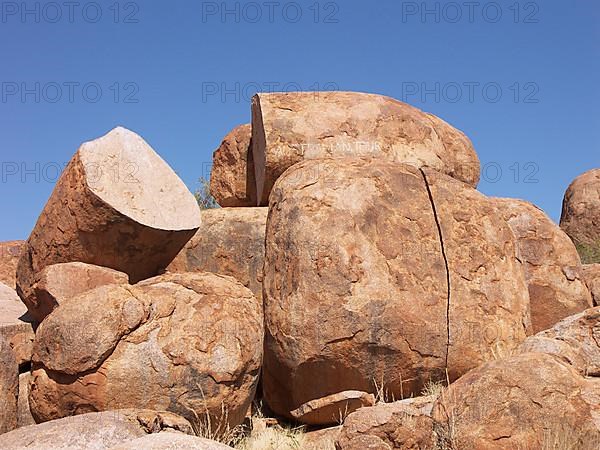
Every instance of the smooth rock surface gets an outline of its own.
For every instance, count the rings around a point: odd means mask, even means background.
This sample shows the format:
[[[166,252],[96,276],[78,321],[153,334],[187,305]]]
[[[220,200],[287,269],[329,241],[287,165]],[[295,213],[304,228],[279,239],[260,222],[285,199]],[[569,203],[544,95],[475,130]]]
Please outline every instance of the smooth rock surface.
[[[130,131],[119,127],[99,139],[83,144],[71,160],[58,181],[27,242],[27,249],[20,258],[17,270],[17,289],[21,298],[32,310],[36,309],[33,287],[37,275],[47,266],[67,262],[81,262],[111,268],[128,274],[132,283],[157,275],[167,266],[200,226],[199,208],[194,197],[180,179],[141,137]]]
[[[541,353],[523,353],[509,358],[490,362],[469,372],[451,385],[435,404],[433,414],[438,426],[436,432],[443,444],[463,449],[501,450],[523,448],[571,448],[594,450],[600,442],[600,422],[597,417],[600,406],[600,380],[596,378],[584,378],[573,367],[554,356]],[[547,444],[558,438],[564,443],[559,447]]]
[[[600,264],[592,264],[588,265],[583,265],[583,275],[591,294],[595,305],[600,307]]]
[[[44,268],[36,277],[32,287],[35,298],[29,309],[31,315],[40,322],[66,299],[72,298],[97,287],[112,284],[128,284],[128,275],[108,268],[79,262],[53,264]]]
[[[514,349],[526,338],[529,301],[522,267],[517,259],[513,234],[489,201],[482,195],[464,184],[444,175],[431,176],[433,185],[430,193],[423,172],[410,166],[386,161],[353,159],[303,161],[290,169],[277,182],[271,196],[270,213],[267,224],[264,290],[266,333],[263,379],[266,403],[277,413],[289,417],[290,412],[307,402],[346,390],[376,392],[375,383],[383,384],[386,391],[395,399],[419,394],[426,382],[446,380],[446,368],[453,379],[503,351]],[[444,253],[431,196],[436,200],[444,216],[439,219],[446,249]],[[448,277],[451,281],[449,303]]]
[[[104,450],[152,433],[158,433],[164,430],[173,430],[192,434],[191,424],[181,417],[167,412],[158,412],[147,410],[135,410],[129,409],[94,413],[89,413],[21,428],[0,436],[0,447],[4,450],[20,450],[24,449],[37,450]]]
[[[171,411],[193,421],[204,421],[208,412],[213,426],[229,424],[232,428],[242,422],[254,396],[261,362],[263,326],[262,305],[247,289],[230,277],[206,273],[167,274],[147,280],[134,286],[118,285],[103,286],[67,301],[46,318],[37,331],[33,359],[33,381],[30,397],[31,412],[38,422],[90,411],[136,407]],[[95,311],[93,321],[81,321],[81,310]]]
[[[165,431],[165,432],[150,434],[113,447],[109,450],[222,450],[231,449],[232,447],[211,440],[176,432]]]
[[[319,424],[331,422],[342,422],[347,415],[362,407],[372,406],[376,403],[374,395],[359,391],[345,391],[339,393],[330,395],[326,397],[309,401],[290,413],[295,419],[302,423],[309,424]]]
[[[210,193],[221,207],[252,207],[257,205],[256,194],[256,185],[253,158],[251,147],[252,128],[250,124],[246,124],[237,127],[226,136],[220,146],[213,154],[213,163],[210,178]]]
[[[584,264],[600,263],[600,167],[589,171],[576,178],[568,188],[564,198],[560,226],[574,242]]]
[[[201,272],[206,271],[231,276],[251,290],[258,299],[262,300],[262,283],[265,246],[264,241],[268,208],[221,208],[202,211],[202,227],[187,244],[168,267],[167,271],[176,273],[189,272]]]
[[[564,318],[579,313],[592,306],[592,300],[584,279],[580,258],[575,247],[570,239],[543,211],[532,204],[521,200],[500,198],[494,200],[516,236],[519,253],[524,265],[530,300],[531,319],[533,331],[537,332],[548,329]]]
[[[6,242],[0,242],[0,283],[3,283],[13,289],[16,289],[16,268],[20,257],[25,248],[25,241],[10,241]]]
[[[385,96],[353,92],[295,92],[291,93],[260,93],[252,99],[252,148],[254,160],[259,205],[267,205],[270,193],[275,182],[288,168],[303,160],[332,157],[369,157],[411,164],[417,167],[431,167],[476,187],[479,180],[480,163],[471,142],[464,134],[435,116],[423,112],[409,105]]]

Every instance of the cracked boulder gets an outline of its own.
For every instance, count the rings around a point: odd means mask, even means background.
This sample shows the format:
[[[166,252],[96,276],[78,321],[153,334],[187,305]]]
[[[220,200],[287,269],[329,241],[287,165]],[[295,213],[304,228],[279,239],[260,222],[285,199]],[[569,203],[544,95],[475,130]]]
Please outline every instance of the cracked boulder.
[[[262,286],[264,255],[264,246],[265,232],[268,208],[218,208],[201,211],[202,227],[186,245],[171,264],[167,267],[167,271],[176,273],[187,272],[209,272],[232,276],[253,292],[257,299],[262,300]]]
[[[79,262],[54,264],[45,268],[36,276],[32,288],[35,298],[35,302],[30,304],[30,313],[39,323],[65,300],[79,295],[100,286],[111,284],[128,284],[128,278],[127,274],[107,268]]]
[[[157,275],[167,266],[200,226],[199,210],[195,199],[181,180],[141,137],[130,131],[119,127],[99,139],[83,144],[71,160],[58,181],[27,242],[27,247],[19,261],[17,269],[17,290],[24,303],[34,312],[38,306],[33,287],[37,276],[46,266],[68,262],[82,262],[110,268],[126,273],[132,283]]]
[[[252,99],[252,148],[256,177],[257,193],[259,205],[267,205],[270,193],[275,182],[288,168],[303,160],[333,157],[368,157],[409,164],[419,167],[431,167],[476,187],[480,177],[480,164],[472,143],[464,134],[437,117],[426,113],[407,104],[385,96],[353,92],[295,92],[291,93],[260,93]]]
[[[499,198],[494,200],[516,236],[520,257],[524,265],[530,300],[531,319],[533,331],[536,332],[548,329],[564,318],[579,313],[592,306],[592,300],[584,279],[580,258],[574,245],[567,235],[541,210],[532,204],[521,200]]]
[[[197,423],[209,421],[213,428],[239,425],[243,420],[256,388],[262,353],[262,307],[250,291],[230,277],[206,273],[170,274],[147,280],[134,286],[122,285],[103,286],[66,301],[43,321],[37,332],[34,347],[30,401],[31,411],[37,422],[89,412],[125,408],[144,408],[171,411]],[[81,311],[93,311],[93,320],[82,322]]]
[[[576,178],[568,188],[564,198],[560,226],[574,242],[584,264],[600,263],[600,167],[589,171]]]
[[[600,264],[592,264],[588,265],[583,265],[583,274],[587,285],[589,289],[593,299],[595,305],[600,307]]]
[[[21,254],[25,248],[25,241],[9,241],[9,242],[0,242],[0,282],[14,289],[16,288],[16,270],[19,258],[20,258]]]
[[[488,363],[467,373],[443,392],[434,406],[433,417],[436,423],[436,436],[439,448],[496,450],[513,449],[572,448],[592,450],[600,447],[600,423],[598,419],[600,408],[600,379],[583,377],[573,366],[555,356],[536,352],[521,354]]]
[[[210,176],[210,193],[221,207],[251,207],[257,205],[256,194],[256,187],[253,158],[251,147],[252,130],[250,124],[246,124],[237,127],[226,136],[220,146],[213,154],[213,163]]]
[[[92,449],[107,450],[113,447],[153,433],[158,433],[166,431],[174,431],[189,434],[194,433],[191,424],[183,418],[168,412],[158,412],[140,409],[125,409],[120,410],[82,414],[76,417],[65,418],[40,424],[23,427],[0,436],[0,447],[4,450],[19,450],[23,449],[38,450],[69,450]]]
[[[391,162],[354,159],[307,160],[291,168],[274,186],[267,223],[264,290],[266,336],[263,381],[265,401],[277,413],[287,417],[302,404],[347,390],[375,393],[378,385],[396,399],[417,395],[428,381],[446,380],[446,368],[452,380],[504,351],[510,351],[525,339],[528,322],[528,299],[523,270],[516,256],[514,235],[488,199],[465,184],[433,171],[427,174],[411,166]]]

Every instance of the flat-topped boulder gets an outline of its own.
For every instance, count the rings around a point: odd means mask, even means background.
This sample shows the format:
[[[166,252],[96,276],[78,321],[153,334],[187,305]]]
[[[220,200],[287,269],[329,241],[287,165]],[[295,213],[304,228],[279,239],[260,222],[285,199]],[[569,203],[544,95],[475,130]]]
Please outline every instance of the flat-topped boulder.
[[[397,100],[380,95],[352,92],[294,92],[290,93],[259,93],[252,99],[252,145],[257,189],[258,205],[267,205],[270,192],[276,180],[290,167],[303,160],[333,157],[368,157],[409,164],[419,167],[431,167],[476,187],[480,176],[480,164],[472,143],[464,134],[437,117]]]
[[[167,266],[200,226],[199,208],[194,197],[175,173],[140,136],[123,128],[116,128],[103,137],[83,144],[71,160],[58,181],[27,242],[27,249],[20,258],[17,270],[17,286],[19,294],[27,305],[35,310],[35,295],[33,288],[36,276],[47,266],[68,262],[82,262],[110,268],[126,273],[132,283],[157,275]]]

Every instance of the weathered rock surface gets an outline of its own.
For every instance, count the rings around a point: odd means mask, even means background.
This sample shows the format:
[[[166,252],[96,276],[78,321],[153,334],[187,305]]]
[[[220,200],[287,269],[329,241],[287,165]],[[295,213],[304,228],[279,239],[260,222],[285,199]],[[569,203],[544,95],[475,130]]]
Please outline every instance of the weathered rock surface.
[[[552,328],[541,332],[526,339],[519,349],[520,352],[537,352],[555,355],[571,365],[582,375],[600,378],[600,307],[595,307],[578,314],[567,318],[558,323]]]
[[[295,410],[290,412],[291,416],[302,423],[309,424],[319,424],[333,422],[340,422],[349,414],[362,407],[372,406],[376,403],[374,395],[359,391],[345,391],[339,393],[330,395],[326,397],[310,401],[302,405]]]
[[[592,306],[592,300],[584,280],[580,258],[575,247],[570,239],[544,212],[532,204],[521,200],[511,199],[494,199],[515,235],[520,256],[524,264],[530,299],[531,319],[533,331],[536,332],[548,329],[564,318],[579,313]]]
[[[222,208],[202,211],[202,227],[167,268],[168,272],[209,272],[232,276],[252,291],[258,299],[262,300],[262,283],[265,246],[264,241],[268,208]]]
[[[435,404],[433,416],[438,426],[436,433],[442,444],[454,446],[448,448],[473,449],[559,448],[596,449],[600,439],[600,423],[597,415],[600,407],[600,380],[596,378],[584,378],[573,367],[554,356],[541,353],[524,353],[505,359],[490,362],[469,372],[451,385]],[[564,444],[559,447],[547,444],[558,437]]]
[[[172,432],[167,431],[163,432],[150,434],[113,447],[109,450],[224,450],[231,449],[232,447],[210,440],[177,432]]]
[[[156,275],[167,266],[200,226],[200,216],[195,198],[177,176],[140,136],[123,128],[116,128],[105,136],[82,145],[65,169],[27,242],[27,250],[20,258],[17,270],[17,284],[19,295],[32,311],[36,309],[34,288],[35,276],[48,266],[66,262],[82,262],[115,269],[128,274],[132,283]]]
[[[591,294],[595,305],[600,307],[600,264],[592,264],[588,265],[583,265],[583,275]]]
[[[12,350],[8,342],[4,339],[0,338],[0,434],[13,430],[17,427],[17,415],[18,383],[18,366]]]
[[[27,308],[20,300],[15,291],[4,284],[0,283],[0,340],[6,341],[10,345],[19,366],[26,364],[31,361],[32,344],[34,336],[34,330],[31,318],[27,312]]]
[[[563,204],[560,226],[574,242],[584,264],[600,263],[600,169],[593,169],[576,178],[566,191]]]
[[[5,284],[13,289],[16,289],[16,272],[18,261],[25,248],[25,241],[11,241],[7,242],[0,242],[0,282]]]
[[[397,449],[410,450],[434,448],[433,433],[433,422],[431,418],[415,409],[400,402],[394,402],[361,409],[349,415],[346,419],[336,443],[337,450],[390,449]]]
[[[462,183],[440,174],[431,175],[431,193],[423,172],[410,166],[385,161],[359,160],[353,158],[302,162],[290,169],[276,184],[272,194],[266,237],[265,276],[264,282],[266,333],[263,379],[266,402],[276,413],[287,416],[304,403],[346,390],[375,392],[375,382],[385,384],[386,391],[395,399],[420,393],[426,381],[445,380],[447,367],[452,380],[494,356],[498,351],[515,349],[525,338],[528,321],[528,298],[523,270],[516,256],[513,234],[489,201],[482,195]],[[443,216],[438,219],[430,201],[431,194]]]
[[[257,205],[256,192],[256,185],[252,150],[251,145],[252,130],[250,124],[245,124],[237,127],[226,136],[220,146],[213,154],[213,162],[210,179],[210,193],[221,207],[251,207]]]
[[[132,286],[122,285],[103,286],[66,301],[42,322],[36,334],[33,359],[33,382],[30,395],[31,412],[38,422],[86,412],[133,407],[172,411],[196,422],[206,419],[207,409],[213,426],[228,424],[233,427],[241,423],[254,396],[262,355],[262,307],[250,291],[230,277],[206,273],[168,274]],[[94,312],[93,321],[82,320],[81,310]]]
[[[128,284],[128,275],[109,268],[78,262],[54,264],[45,268],[36,276],[32,288],[35,301],[30,304],[29,312],[39,323],[58,306],[67,299],[72,298],[97,287],[112,284]]]
[[[476,187],[479,180],[479,161],[471,142],[465,135],[435,116],[423,112],[409,105],[385,96],[352,92],[307,92],[303,93],[259,93],[252,100],[252,145],[259,205],[267,205],[270,192],[276,180],[286,169],[303,160],[333,157],[369,157],[411,164],[417,167],[431,167]]]
[[[30,372],[19,374],[18,385],[19,385],[18,390],[17,415],[17,426],[18,428],[35,424],[35,420],[31,414],[29,406],[29,397],[31,376]]]
[[[338,438],[342,428],[340,425],[335,427],[326,428],[318,430],[305,432],[300,443],[299,450],[335,450],[335,443]]]
[[[191,424],[181,417],[171,413],[146,410],[121,410],[85,414],[21,428],[0,436],[0,447],[4,450],[20,450],[24,449],[39,450],[72,450],[91,449],[104,450],[152,433],[158,433],[164,430],[173,430],[192,434]]]

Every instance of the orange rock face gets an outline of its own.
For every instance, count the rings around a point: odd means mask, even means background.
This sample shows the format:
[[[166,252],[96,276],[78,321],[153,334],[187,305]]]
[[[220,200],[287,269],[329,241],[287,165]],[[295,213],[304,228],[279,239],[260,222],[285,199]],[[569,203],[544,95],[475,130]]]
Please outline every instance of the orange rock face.
[[[589,265],[583,265],[583,274],[591,294],[594,302],[596,306],[600,306],[600,264],[593,264]]]
[[[600,263],[600,169],[593,169],[576,178],[567,190],[564,198],[560,226],[566,232],[576,245],[584,264]]]
[[[137,134],[122,128],[117,128],[108,134],[94,141],[83,144],[65,169],[27,242],[27,249],[20,259],[17,270],[17,285],[19,294],[26,304],[30,304],[34,295],[32,288],[37,274],[50,265],[67,262],[83,262],[111,268],[128,274],[132,283],[156,275],[167,266],[200,226],[197,202],[184,184],[162,159]]]
[[[521,200],[509,199],[494,199],[516,236],[520,257],[524,264],[530,299],[532,328],[534,332],[546,330],[564,318],[579,313],[592,306],[592,300],[584,279],[580,258],[574,245],[567,235],[541,210],[530,203]]]
[[[48,266],[41,271],[36,277],[32,288],[35,295],[28,298],[28,309],[33,317],[40,322],[65,300],[79,295],[100,286],[111,284],[128,284],[127,274],[103,267],[77,262],[63,263]]]
[[[471,142],[465,135],[438,118],[399,101],[384,96],[352,92],[305,92],[301,93],[279,93],[257,94],[252,101],[252,145],[259,205],[267,205],[270,192],[275,182],[289,167],[303,160],[333,157],[368,157],[410,164],[419,167],[431,167],[476,187],[479,180],[479,161]]]
[[[600,381],[596,378],[585,378],[570,365],[555,356],[541,353],[524,353],[512,357],[491,362],[471,371],[452,384],[446,392],[442,394],[434,406],[433,417],[439,426],[437,433],[444,448],[475,449],[487,450],[559,448],[595,449],[600,441],[600,426],[597,417],[600,406]]]
[[[425,173],[411,166],[383,161],[350,159],[301,162],[279,179],[272,193],[267,225],[264,290],[266,335],[263,377],[265,400],[275,412],[287,416],[304,403],[346,390],[375,392],[375,383],[382,385],[396,399],[418,394],[427,381],[446,379],[446,368],[453,379],[503,351],[510,351],[525,339],[528,322],[528,299],[523,270],[517,259],[513,234],[488,199],[462,183],[433,171]]]
[[[233,427],[241,423],[254,396],[259,373],[262,353],[262,306],[248,289],[229,277],[206,273],[171,274],[144,281],[136,286],[120,285],[103,286],[66,301],[42,322],[36,335],[33,360],[33,381],[30,396],[31,412],[38,422],[86,412],[133,407],[172,411],[194,421],[205,420],[207,411],[213,426],[228,424]],[[94,312],[94,319],[89,321],[81,319],[81,310]]]
[[[16,285],[16,272],[18,261],[25,247],[25,241],[12,241],[8,242],[4,242],[0,243],[0,283],[3,283],[12,288],[15,289]]]
[[[186,245],[174,260],[166,269],[170,272],[180,273],[187,272],[208,272],[217,273],[233,277],[253,292],[257,299],[262,300],[262,283],[263,273],[265,232],[268,208],[221,208],[202,211],[202,227]]]
[[[251,149],[251,137],[252,133],[250,123],[234,128],[224,139],[220,146],[213,154],[213,164],[210,179],[210,193],[221,207],[251,207],[257,205],[256,194],[256,186],[254,170],[253,155]]]

